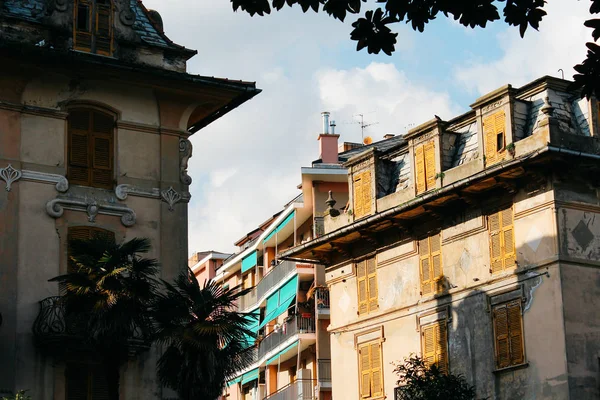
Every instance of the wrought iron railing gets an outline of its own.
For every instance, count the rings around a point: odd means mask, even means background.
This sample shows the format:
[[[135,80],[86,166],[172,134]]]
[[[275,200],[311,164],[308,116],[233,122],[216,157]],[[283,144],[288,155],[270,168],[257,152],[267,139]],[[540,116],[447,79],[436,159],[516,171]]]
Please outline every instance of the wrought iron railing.
[[[53,296],[40,301],[40,311],[33,324],[32,328],[37,344],[50,350],[59,343],[73,349],[85,350],[88,349],[86,341],[86,321],[78,317],[70,316],[66,309],[65,304],[60,296]],[[144,335],[149,332],[150,326],[145,324],[145,329],[141,329],[139,326],[134,329],[131,336],[127,341],[129,351],[130,355],[135,355],[150,348],[150,340]]]
[[[262,339],[259,344],[258,355],[260,359],[279,346],[292,336],[303,333],[315,333],[315,320],[311,317],[305,317],[297,316],[286,322],[276,331],[274,331]]]
[[[283,261],[278,265],[271,270],[268,274],[263,277],[256,287],[257,299],[261,299],[271,288],[275,287],[279,283],[293,271],[296,269],[296,263],[289,261]]]
[[[401,387],[398,387],[394,388],[394,400],[400,400],[401,398]]]
[[[321,383],[331,383],[331,360],[329,359],[318,359],[318,381]]]
[[[315,296],[317,309],[329,309],[330,307],[330,299],[329,290],[326,288],[319,287],[315,289]]]
[[[257,291],[256,287],[253,287],[251,291],[243,296],[240,297],[238,305],[239,311],[243,311],[247,309],[256,304],[257,300]]]
[[[314,400],[315,396],[314,389],[316,385],[316,381],[308,379],[301,379],[296,381],[285,386],[274,393],[271,394],[264,398],[264,400]]]

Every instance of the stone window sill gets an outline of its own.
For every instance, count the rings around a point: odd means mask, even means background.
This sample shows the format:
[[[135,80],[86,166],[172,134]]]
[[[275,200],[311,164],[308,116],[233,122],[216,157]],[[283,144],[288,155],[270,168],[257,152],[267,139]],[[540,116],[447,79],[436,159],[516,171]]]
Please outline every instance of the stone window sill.
[[[493,374],[502,373],[506,371],[515,370],[526,368],[529,366],[528,362],[524,362],[524,363],[503,368],[499,369],[496,369],[491,372],[495,373]]]

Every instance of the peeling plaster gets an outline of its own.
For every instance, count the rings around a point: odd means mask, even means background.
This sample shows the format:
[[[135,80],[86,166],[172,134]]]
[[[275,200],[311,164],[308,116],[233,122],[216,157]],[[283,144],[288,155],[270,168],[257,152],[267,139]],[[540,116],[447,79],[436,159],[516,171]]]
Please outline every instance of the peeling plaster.
[[[533,295],[536,289],[542,284],[543,280],[542,276],[538,276],[537,281],[536,283],[529,288],[529,292],[527,298],[527,302],[524,308],[523,313],[529,310],[533,301]],[[532,276],[534,273],[531,272],[526,274],[526,276]]]

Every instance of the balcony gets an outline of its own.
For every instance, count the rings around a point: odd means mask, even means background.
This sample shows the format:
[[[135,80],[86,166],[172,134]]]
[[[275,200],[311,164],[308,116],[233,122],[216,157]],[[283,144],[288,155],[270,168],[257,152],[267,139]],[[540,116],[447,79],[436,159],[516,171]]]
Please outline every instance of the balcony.
[[[319,388],[331,388],[331,359],[318,359],[317,362],[318,370],[317,368]]]
[[[317,287],[315,290],[315,298],[316,312],[318,316],[323,315],[330,315],[330,297],[328,288],[324,287]]]
[[[306,317],[296,316],[282,325],[277,332],[275,331],[266,336],[260,341],[258,349],[258,358],[261,359],[279,346],[285,343],[289,339],[298,334],[306,334],[315,333],[315,319],[311,317]]]
[[[243,311],[247,309],[256,304],[257,300],[257,291],[256,287],[253,287],[251,291],[245,295],[239,298],[239,302],[238,305],[239,311]]]
[[[53,296],[40,301],[40,311],[33,324],[32,328],[36,344],[49,352],[55,351],[62,354],[67,349],[74,351],[89,351],[90,349],[86,339],[86,321],[69,315],[66,311],[65,303],[62,301],[60,296]],[[129,353],[132,357],[150,348],[150,341],[144,338],[142,329],[137,328],[132,332],[132,336],[127,341]]]
[[[262,299],[265,294],[271,289],[276,286],[285,278],[289,276],[292,272],[296,270],[296,263],[289,261],[283,261],[273,269],[266,275],[261,280],[256,287],[257,299]]]
[[[316,384],[316,381],[308,379],[302,379],[289,384],[276,392],[264,398],[264,400],[315,400],[314,388]]]

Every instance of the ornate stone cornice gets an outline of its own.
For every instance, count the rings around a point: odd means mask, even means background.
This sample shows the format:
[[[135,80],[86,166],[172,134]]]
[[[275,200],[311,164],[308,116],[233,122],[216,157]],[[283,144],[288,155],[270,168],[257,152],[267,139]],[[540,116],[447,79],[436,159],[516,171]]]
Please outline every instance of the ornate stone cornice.
[[[98,214],[117,216],[121,217],[121,222],[124,226],[129,227],[133,226],[136,221],[136,215],[133,210],[123,205],[108,204],[100,203],[95,200],[85,199],[63,198],[60,197],[55,199],[48,201],[46,205],[46,210],[49,216],[56,218],[60,218],[63,214],[65,209],[77,211],[82,211],[87,213],[89,222],[95,222],[95,219]]]
[[[149,190],[140,188],[133,185],[125,184],[120,184],[115,189],[115,194],[116,198],[123,201],[127,199],[128,195],[132,195],[142,197],[152,198],[156,199],[160,199],[161,197],[159,188],[153,188]]]
[[[68,191],[69,187],[69,183],[65,176],[61,175],[28,170],[22,170],[22,179],[47,183],[54,183],[57,191],[63,193]]]

